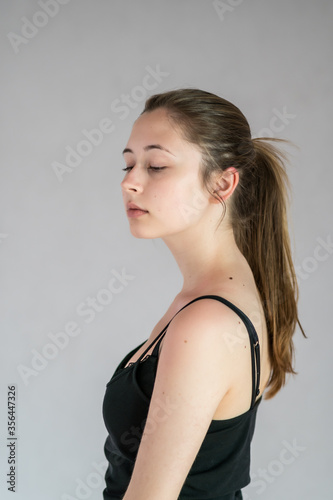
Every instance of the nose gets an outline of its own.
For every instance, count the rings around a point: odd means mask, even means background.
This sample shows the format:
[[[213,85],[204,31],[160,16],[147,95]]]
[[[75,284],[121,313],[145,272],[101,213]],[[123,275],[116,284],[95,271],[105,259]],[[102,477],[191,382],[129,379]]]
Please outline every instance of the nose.
[[[123,180],[120,185],[121,185],[122,190],[129,192],[139,192],[139,193],[143,191],[143,187],[142,182],[140,182],[139,176],[137,170],[138,169],[133,168],[128,172],[127,172]]]

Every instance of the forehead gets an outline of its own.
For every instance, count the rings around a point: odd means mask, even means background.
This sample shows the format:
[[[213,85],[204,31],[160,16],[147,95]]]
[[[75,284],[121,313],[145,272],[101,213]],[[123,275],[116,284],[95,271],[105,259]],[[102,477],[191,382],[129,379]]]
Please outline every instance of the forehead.
[[[178,148],[182,149],[187,148],[194,148],[194,144],[193,146],[183,139],[181,131],[171,119],[167,111],[162,108],[160,108],[153,111],[142,114],[134,123],[127,145],[130,146],[143,147],[150,143],[162,144],[166,147],[172,144],[174,148]]]

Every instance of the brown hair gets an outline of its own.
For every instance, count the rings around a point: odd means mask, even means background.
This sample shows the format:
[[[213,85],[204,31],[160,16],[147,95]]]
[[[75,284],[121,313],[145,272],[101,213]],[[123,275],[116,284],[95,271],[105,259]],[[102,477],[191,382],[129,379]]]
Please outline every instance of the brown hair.
[[[191,88],[175,90],[154,95],[147,99],[143,113],[160,108],[166,109],[171,119],[179,126],[186,140],[200,147],[202,154],[202,181],[208,190],[212,172],[225,170],[230,167],[235,167],[239,173],[239,182],[230,200],[230,218],[236,242],[251,267],[261,298],[268,330],[270,360],[272,368],[266,398],[272,398],[285,383],[287,373],[295,373],[293,366],[294,348],[292,338],[298,322],[304,336],[304,332],[300,324],[297,311],[298,287],[291,254],[287,220],[287,193],[289,185],[285,167],[285,155],[270,143],[282,140],[269,138],[258,138],[252,139],[249,125],[244,115],[235,105],[209,92]],[[221,199],[223,205],[225,214],[226,206]]]

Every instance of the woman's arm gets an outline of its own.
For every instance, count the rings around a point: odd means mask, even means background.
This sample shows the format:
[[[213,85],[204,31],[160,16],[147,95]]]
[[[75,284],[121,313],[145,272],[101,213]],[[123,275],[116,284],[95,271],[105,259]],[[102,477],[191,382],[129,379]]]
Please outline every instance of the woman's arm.
[[[231,350],[225,338],[232,332],[236,332],[239,318],[228,308],[215,300],[203,299],[188,306],[173,319],[163,340],[163,347],[160,353],[155,383],[146,423],[130,483],[123,500],[177,500],[182,487],[206,434],[218,405],[230,387],[237,362],[237,357],[248,340],[243,337],[243,345]]]

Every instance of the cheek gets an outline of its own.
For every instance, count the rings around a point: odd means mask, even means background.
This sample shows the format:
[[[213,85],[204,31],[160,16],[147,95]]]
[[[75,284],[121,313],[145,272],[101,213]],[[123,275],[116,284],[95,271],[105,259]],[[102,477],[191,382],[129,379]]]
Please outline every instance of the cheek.
[[[156,214],[167,214],[169,220],[176,220],[181,225],[197,221],[205,208],[207,207],[207,199],[202,191],[196,182],[188,182],[173,184],[170,186],[165,186],[164,190],[159,190],[158,194],[154,194],[154,199],[157,201],[156,206]]]

